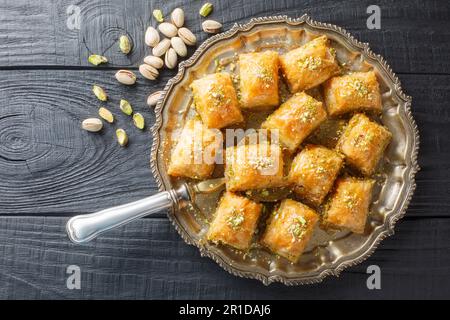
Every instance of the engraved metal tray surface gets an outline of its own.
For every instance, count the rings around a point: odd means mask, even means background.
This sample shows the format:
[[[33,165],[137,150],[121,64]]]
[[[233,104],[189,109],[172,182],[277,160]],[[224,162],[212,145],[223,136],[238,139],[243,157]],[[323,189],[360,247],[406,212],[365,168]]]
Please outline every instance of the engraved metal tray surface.
[[[257,279],[264,283],[281,282],[287,285],[297,285],[319,282],[329,275],[337,276],[345,268],[359,263],[371,255],[381,240],[393,234],[395,223],[404,215],[415,188],[415,175],[418,170],[417,159],[419,140],[418,131],[410,110],[411,98],[403,92],[399,80],[382,57],[373,53],[367,43],[361,43],[340,27],[315,21],[306,15],[295,19],[282,16],[255,18],[244,24],[236,24],[229,30],[208,39],[198,48],[191,58],[181,63],[178,74],[167,83],[162,97],[156,107],[156,123],[152,129],[153,139],[151,167],[160,190],[172,189],[183,182],[169,177],[166,170],[170,152],[179,132],[190,112],[191,94],[188,86],[193,80],[214,72],[216,59],[233,59],[238,53],[269,48],[281,52],[294,48],[321,34],[327,35],[336,51],[339,59],[350,71],[365,71],[371,69],[377,73],[383,100],[383,112],[380,120],[393,134],[393,139],[385,154],[381,171],[377,176],[378,186],[375,191],[365,233],[361,235],[345,232],[330,233],[317,229],[300,261],[294,264],[272,254],[263,248],[255,246],[246,254],[222,245],[216,246],[205,241],[204,236],[221,193],[199,196],[194,204],[182,209],[174,207],[168,214],[176,229],[186,242],[198,247],[202,256],[208,256],[229,272],[238,276]]]

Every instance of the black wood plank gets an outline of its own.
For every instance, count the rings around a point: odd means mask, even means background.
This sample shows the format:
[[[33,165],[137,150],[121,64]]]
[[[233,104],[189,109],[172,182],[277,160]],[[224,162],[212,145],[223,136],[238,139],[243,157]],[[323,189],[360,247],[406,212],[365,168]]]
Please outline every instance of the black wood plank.
[[[151,84],[142,80],[134,87],[125,87],[115,80],[113,71],[49,71],[39,70],[2,73],[0,83],[0,99],[3,104],[0,113],[0,187],[3,193],[0,197],[1,214],[25,214],[62,215],[84,212],[139,199],[154,193],[156,189],[149,167],[151,139],[150,128],[154,121],[154,113],[145,103],[147,95],[158,82]],[[105,123],[101,133],[89,133],[81,129],[81,120],[98,114],[99,105],[104,105],[114,113],[116,120],[112,125]],[[143,132],[133,126],[131,118],[123,114],[118,107],[120,98],[126,98],[132,105],[135,111],[143,114],[147,121],[147,128]],[[114,133],[117,128],[124,128],[129,134],[129,146],[125,148],[119,147]],[[92,84],[101,85],[107,92],[110,98],[107,103],[102,103],[92,94]]]
[[[161,8],[167,16],[174,7],[183,7],[186,12],[186,25],[196,33],[200,42],[208,37],[201,29],[201,18],[197,12],[203,1],[151,1],[145,0],[123,1],[119,0],[107,1],[77,1],[75,4],[72,0],[44,1],[17,0],[0,2],[0,16],[2,20],[0,27],[0,53],[0,68],[41,65],[74,67],[81,66],[88,67],[87,57],[91,52],[106,54],[110,59],[110,66],[137,66],[149,50],[143,43],[143,35],[147,26],[156,24],[151,15],[152,9]],[[369,42],[373,50],[381,54],[388,60],[395,71],[399,73],[450,73],[450,65],[446,62],[450,52],[450,31],[447,24],[450,19],[450,7],[443,1],[435,0],[431,1],[379,1],[375,3],[381,7],[381,30],[370,30],[365,26],[368,15],[365,9],[374,2],[366,0],[335,1],[331,0],[237,1],[211,1],[216,6],[211,18],[223,22],[225,31],[235,23],[243,23],[254,17],[285,14],[294,17],[307,13],[317,20],[339,25],[347,29],[362,41]],[[116,42],[119,36],[124,33],[128,34],[134,41],[135,49],[127,58],[119,52]],[[71,18],[74,3],[80,10],[80,30],[68,27],[74,24]]]
[[[67,239],[64,232],[64,218],[1,217],[0,223],[0,298],[112,298],[135,299],[151,298],[178,299],[270,299],[292,299],[395,298],[450,298],[450,281],[448,277],[450,270],[450,219],[434,219],[399,222],[396,235],[385,240],[371,258],[359,265],[348,269],[338,278],[328,278],[322,284],[298,287],[287,287],[277,284],[266,287],[255,280],[243,279],[228,274],[208,258],[201,258],[196,248],[185,244],[176,233],[167,219],[142,219],[100,238],[85,246],[74,246]],[[81,269],[81,290],[68,290],[66,286],[66,270],[69,265],[78,265]],[[367,267],[374,264],[381,268],[381,290],[367,290]]]
[[[151,136],[148,129],[143,133],[133,127],[131,119],[120,112],[118,108],[119,99],[123,97],[129,100],[136,110],[144,114],[149,128],[154,123],[154,113],[145,103],[146,96],[150,92],[161,88],[169,76],[163,76],[159,82],[150,82],[141,78],[134,88],[125,87],[117,83],[113,77],[114,71],[92,70],[88,71],[24,70],[0,74],[0,99],[3,103],[0,114],[0,215],[42,215],[65,216],[94,211],[145,197],[157,191],[149,167]],[[450,76],[402,75],[405,89],[414,98],[413,109],[420,130],[422,143],[419,160],[422,170],[417,177],[418,187],[407,216],[449,216],[450,167],[448,163],[450,139],[449,116],[446,103],[450,98]],[[113,125],[105,124],[102,134],[93,134],[81,130],[80,123],[85,118],[96,115],[100,104],[90,90],[93,83],[101,84],[107,91],[111,99],[105,105],[116,114],[117,123]],[[125,128],[129,132],[130,142],[128,148],[122,148],[116,143],[114,130],[119,127]]]

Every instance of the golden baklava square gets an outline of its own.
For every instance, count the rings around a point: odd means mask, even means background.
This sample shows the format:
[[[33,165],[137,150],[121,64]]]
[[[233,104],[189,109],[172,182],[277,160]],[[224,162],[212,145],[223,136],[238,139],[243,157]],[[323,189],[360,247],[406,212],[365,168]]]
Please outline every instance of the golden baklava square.
[[[340,69],[336,59],[334,49],[329,46],[329,39],[325,36],[319,36],[300,47],[290,51],[285,54],[280,56],[280,66],[289,88],[292,93],[309,89],[319,85],[338,73]]]
[[[202,120],[208,128],[218,128],[218,129],[242,122],[244,120],[240,109],[235,88],[234,88],[230,74],[225,72],[219,73],[210,74],[192,82],[191,87],[193,94],[193,99],[195,107]]]
[[[292,185],[296,194],[308,203],[317,206],[321,204],[326,196],[329,192],[343,165],[343,161],[344,157],[338,152],[319,145],[307,145],[293,160],[289,174],[288,180]]]
[[[357,114],[352,117],[340,138],[339,139],[336,148],[345,155],[347,163],[356,168],[365,175],[370,175],[374,173],[375,169],[391,139],[392,135],[385,127],[371,120],[363,114]]]
[[[279,60],[278,53],[274,51],[266,51],[262,52],[258,52],[241,54],[239,56],[240,95],[240,103],[242,108],[251,110],[272,108],[279,105],[279,84],[278,86],[279,77],[278,73],[279,67]]]
[[[290,199],[286,199],[281,202],[279,207],[272,213],[268,220],[266,229],[261,239],[261,243],[275,253],[293,262],[297,262],[304,251],[312,235],[314,229],[319,219],[318,215],[314,210],[299,202]]]
[[[283,186],[287,183],[284,174],[284,163],[282,151],[279,145],[267,143],[259,143],[257,144],[243,144],[236,146],[226,148],[226,163],[225,168],[226,188],[230,191],[241,191],[270,188]]]
[[[327,81],[324,86],[324,96],[328,112],[330,116],[334,116],[341,115],[346,113],[360,110],[365,111],[373,111],[376,113],[380,113],[382,109],[382,103],[379,85],[375,72],[371,71],[367,72],[356,72],[346,75],[338,77],[334,77]]]
[[[259,217],[262,211],[262,204],[252,201],[245,197],[234,194],[230,192],[226,192],[222,197],[216,210],[215,215],[207,234],[207,239],[214,243],[222,243],[233,247],[240,250],[248,250],[251,244],[253,236],[254,235]]]
[[[371,201],[373,187],[375,182],[370,179],[364,179],[364,180],[352,177],[337,178],[334,192],[327,206],[323,219],[323,225],[329,227],[337,229],[346,229],[359,234],[364,233],[367,218]]]
[[[176,145],[171,155],[168,168],[168,174],[175,177],[185,177],[195,179],[205,179],[210,177],[214,171],[216,160],[215,158],[222,145],[222,135],[220,131],[207,128],[200,119],[193,118],[187,121],[180,134]]]
[[[290,152],[294,152],[300,145],[306,137],[310,134],[327,118],[327,114],[322,102],[317,100],[305,93],[301,92],[295,94],[284,103],[276,110],[262,123],[261,128],[270,130],[272,134],[277,133],[279,140],[283,146],[287,148]]]

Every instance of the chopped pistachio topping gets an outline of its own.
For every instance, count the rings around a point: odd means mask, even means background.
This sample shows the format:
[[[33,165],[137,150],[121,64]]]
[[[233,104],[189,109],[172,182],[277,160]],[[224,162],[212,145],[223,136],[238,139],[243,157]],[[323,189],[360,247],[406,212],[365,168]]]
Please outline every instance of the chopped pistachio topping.
[[[325,173],[326,171],[326,170],[323,166],[319,165],[318,165],[316,169],[316,173],[321,174]]]
[[[241,226],[244,221],[245,217],[244,216],[244,209],[242,208],[238,209],[238,210],[233,208],[231,214],[227,219],[227,223],[231,228],[236,230],[237,229]]]
[[[299,60],[298,63],[299,67],[303,69],[307,69],[313,71],[319,68],[322,64],[322,59],[319,57],[315,57],[309,56],[309,57]]]
[[[368,131],[368,132],[360,134],[355,138],[353,142],[354,146],[365,150],[366,151],[370,150],[369,149],[369,147],[374,138],[374,134],[372,132]]]
[[[348,87],[353,91],[360,97],[367,97],[368,93],[369,95],[369,90],[367,86],[360,80],[358,79],[356,79],[348,83]]]
[[[223,106],[223,105],[227,105],[231,103],[231,99],[226,97],[223,89],[222,86],[213,86],[209,92],[210,97],[212,101],[213,108],[212,109]]]
[[[268,157],[256,157],[252,159],[249,159],[249,163],[252,168],[258,170],[268,169],[274,165],[274,161],[272,158]]]
[[[345,192],[343,197],[343,201],[346,207],[350,209],[352,209],[357,205],[357,201],[354,196],[347,192]]]
[[[305,107],[303,111],[299,116],[300,121],[304,123],[306,122],[313,121],[315,117],[316,113],[316,107],[315,103],[312,99],[308,99],[305,105]]]
[[[269,88],[274,82],[274,80],[272,72],[269,70],[263,67],[261,67],[257,72],[256,77],[257,75],[257,78],[261,79],[261,80],[266,88]]]
[[[295,240],[301,240],[304,236],[306,232],[307,228],[307,221],[301,216],[295,218],[292,220],[292,224],[289,227],[289,231]]]

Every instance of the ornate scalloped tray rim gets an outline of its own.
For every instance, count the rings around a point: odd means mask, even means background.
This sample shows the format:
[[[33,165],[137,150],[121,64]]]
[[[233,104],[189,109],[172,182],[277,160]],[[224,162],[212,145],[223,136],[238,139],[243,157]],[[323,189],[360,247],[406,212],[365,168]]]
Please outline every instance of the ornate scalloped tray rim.
[[[401,209],[390,216],[386,220],[382,229],[371,236],[375,238],[369,245],[342,260],[314,275],[310,275],[294,278],[289,278],[278,275],[269,275],[256,271],[252,272],[241,270],[227,263],[218,255],[205,249],[201,244],[192,239],[188,232],[176,222],[174,216],[175,208],[169,211],[168,216],[177,231],[186,243],[198,247],[201,255],[212,259],[228,272],[236,276],[260,280],[266,285],[275,282],[280,282],[286,285],[298,285],[318,283],[331,274],[337,277],[346,268],[359,264],[371,256],[383,239],[394,234],[394,226],[405,214],[416,187],[415,176],[420,169],[417,162],[419,146],[419,134],[417,126],[412,116],[411,107],[412,98],[403,92],[400,81],[382,56],[372,52],[368,43],[360,42],[344,29],[336,25],[319,22],[312,19],[305,14],[298,18],[291,18],[287,16],[278,16],[253,18],[246,24],[234,24],[230,30],[213,36],[203,42],[190,58],[180,63],[178,74],[167,82],[162,95],[155,108],[156,120],[151,130],[153,137],[153,143],[151,153],[151,170],[161,192],[166,188],[157,166],[157,155],[160,144],[159,131],[162,125],[162,109],[167,95],[172,89],[183,77],[187,68],[193,65],[199,58],[205,50],[220,40],[229,38],[242,31],[248,31],[257,25],[272,23],[286,23],[292,25],[306,24],[314,28],[329,30],[343,36],[350,45],[377,64],[390,78],[394,85],[395,93],[404,103],[406,116],[414,138],[409,177],[411,184],[401,205]]]

